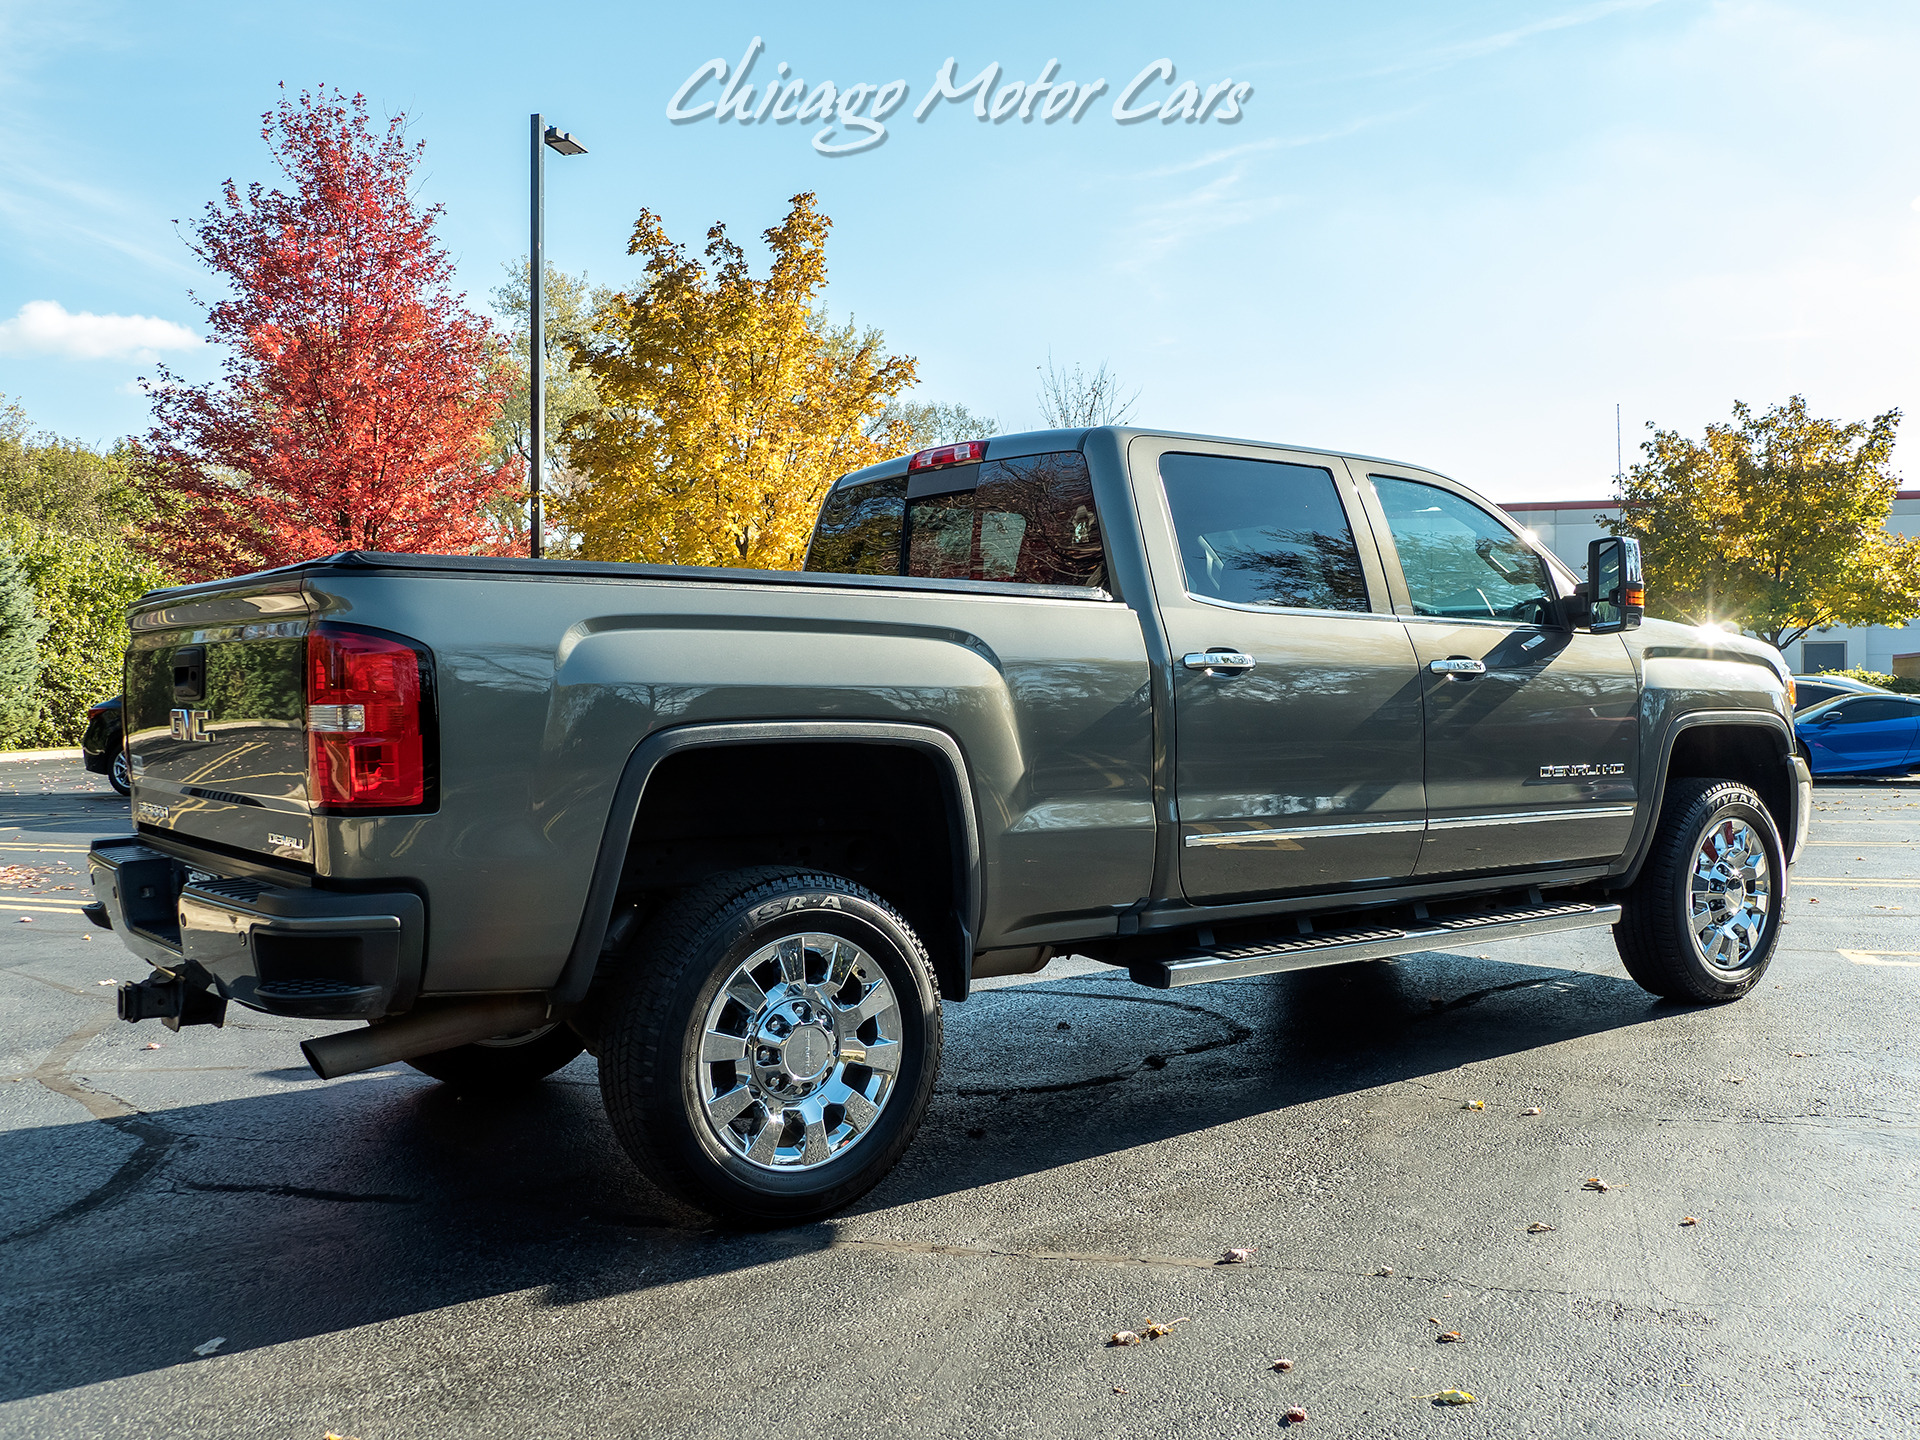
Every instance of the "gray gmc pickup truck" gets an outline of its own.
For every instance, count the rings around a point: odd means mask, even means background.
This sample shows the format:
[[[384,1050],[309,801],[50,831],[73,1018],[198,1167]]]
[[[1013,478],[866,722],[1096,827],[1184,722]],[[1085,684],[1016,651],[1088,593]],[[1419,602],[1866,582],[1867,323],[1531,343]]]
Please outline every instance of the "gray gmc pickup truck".
[[[125,1019],[220,1025],[230,1002],[282,1016],[361,1021],[303,1046],[322,1078],[397,1062],[474,1091],[532,1082],[591,1050],[613,1128],[637,1164],[668,1190],[718,1216],[756,1224],[799,1220],[844,1205],[887,1173],[926,1114],[941,1054],[943,1001],[964,1001],[974,979],[1037,971],[1057,954],[1090,957],[1160,989],[1606,924],[1632,977],[1654,994],[1695,1003],[1738,999],[1768,968],[1809,810],[1809,777],[1793,741],[1790,675],[1777,652],[1748,638],[1642,619],[1638,548],[1629,540],[1598,540],[1578,577],[1470,489],[1417,467],[1322,451],[1126,428],[1029,433],[935,448],[848,475],[831,490],[798,574],[362,552],[149,595],[132,611],[124,697],[136,832],[91,847],[92,915],[155,968],[119,993]]]

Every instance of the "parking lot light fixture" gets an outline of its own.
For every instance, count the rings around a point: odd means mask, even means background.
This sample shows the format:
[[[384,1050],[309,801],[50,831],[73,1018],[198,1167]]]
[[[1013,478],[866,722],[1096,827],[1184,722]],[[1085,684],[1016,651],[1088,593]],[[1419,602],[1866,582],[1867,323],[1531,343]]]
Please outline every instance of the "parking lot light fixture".
[[[569,133],[545,124],[542,114],[531,115],[530,278],[529,307],[529,510],[531,559],[543,557],[543,525],[541,483],[544,460],[544,154],[548,147],[565,156],[585,155],[588,150]]]

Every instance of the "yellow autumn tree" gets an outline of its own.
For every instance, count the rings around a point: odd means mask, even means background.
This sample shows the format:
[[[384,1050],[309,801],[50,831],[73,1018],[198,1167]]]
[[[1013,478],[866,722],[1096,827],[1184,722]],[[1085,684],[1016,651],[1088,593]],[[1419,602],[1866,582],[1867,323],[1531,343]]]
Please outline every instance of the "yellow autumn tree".
[[[555,520],[578,537],[583,558],[779,569],[800,567],[820,503],[836,477],[910,447],[910,426],[883,414],[892,398],[915,381],[915,360],[886,354],[878,330],[830,325],[818,305],[826,277],[824,246],[831,223],[808,192],[794,197],[785,220],[763,235],[773,258],[767,278],[752,278],[744,254],[717,223],[708,233],[705,264],[669,239],[658,216],[642,210],[628,252],[645,258],[645,280],[604,304],[575,361],[592,376],[600,404],[571,426],[570,455],[581,483],[555,510]]]

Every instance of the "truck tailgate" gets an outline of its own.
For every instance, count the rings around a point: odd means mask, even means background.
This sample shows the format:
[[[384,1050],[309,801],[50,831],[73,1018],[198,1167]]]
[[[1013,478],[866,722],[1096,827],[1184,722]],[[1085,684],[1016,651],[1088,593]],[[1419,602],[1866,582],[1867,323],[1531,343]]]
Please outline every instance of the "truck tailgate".
[[[313,860],[305,710],[305,661],[311,602],[298,582],[280,578],[267,586],[256,577],[235,582],[232,593],[198,591],[182,604],[161,600],[135,609],[126,664],[124,705],[135,820],[143,829],[307,865]]]

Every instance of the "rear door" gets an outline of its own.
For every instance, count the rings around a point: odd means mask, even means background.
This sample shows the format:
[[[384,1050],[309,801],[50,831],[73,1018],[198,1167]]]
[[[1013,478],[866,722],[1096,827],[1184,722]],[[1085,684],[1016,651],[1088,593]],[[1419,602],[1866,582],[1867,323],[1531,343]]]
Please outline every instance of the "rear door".
[[[1176,779],[1182,887],[1189,900],[1215,902],[1400,879],[1414,868],[1424,821],[1419,680],[1406,628],[1392,612],[1379,562],[1343,461],[1320,454],[1140,436],[1129,444],[1129,466],[1162,622],[1172,650]]]
[[[1628,842],[1637,794],[1639,676],[1621,635],[1575,632],[1560,622],[1559,601],[1546,564],[1527,538],[1464,490],[1428,473],[1369,463],[1362,494],[1384,543],[1389,579],[1416,652],[1424,701],[1425,765],[1428,828],[1415,873],[1424,876],[1528,869],[1563,862],[1618,856]]]

